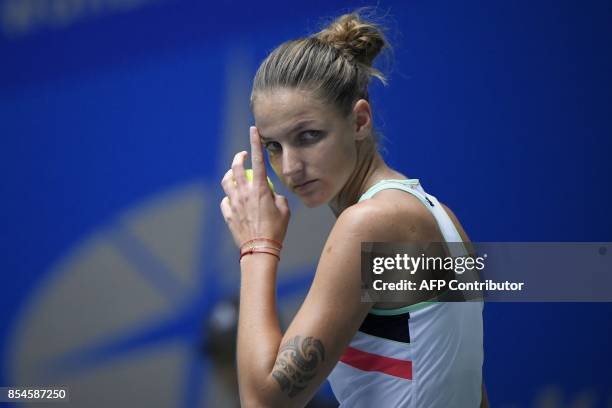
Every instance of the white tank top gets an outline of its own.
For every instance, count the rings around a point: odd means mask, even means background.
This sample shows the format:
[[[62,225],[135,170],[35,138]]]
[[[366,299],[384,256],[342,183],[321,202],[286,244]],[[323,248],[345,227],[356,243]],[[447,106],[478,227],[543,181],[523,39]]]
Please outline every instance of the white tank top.
[[[372,309],[328,378],[334,393],[341,407],[362,408],[412,407],[417,408],[480,407],[481,398],[483,343],[482,302],[443,302],[429,301],[395,309]],[[446,242],[462,242],[461,237],[450,218],[436,198],[426,193],[417,179],[403,180],[384,180],[371,187],[358,201],[367,200],[383,189],[398,189],[416,196],[432,213]],[[449,246],[452,256],[466,255],[465,248],[461,254],[460,246]]]

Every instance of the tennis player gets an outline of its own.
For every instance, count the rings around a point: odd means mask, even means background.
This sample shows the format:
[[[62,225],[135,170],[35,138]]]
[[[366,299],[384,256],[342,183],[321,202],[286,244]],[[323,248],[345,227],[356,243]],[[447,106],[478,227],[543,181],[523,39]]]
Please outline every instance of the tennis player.
[[[254,78],[251,100],[256,125],[250,128],[252,184],[244,173],[248,152],[237,153],[221,184],[226,194],[220,209],[240,251],[241,282],[237,358],[241,404],[246,407],[301,407],[307,404],[327,377],[342,407],[478,407],[487,405],[482,379],[483,349],[482,302],[428,302],[396,304],[372,304],[361,301],[360,242],[470,242],[453,212],[424,191],[417,179],[411,179],[386,165],[377,149],[372,110],[368,98],[368,85],[373,76],[385,82],[382,73],[372,67],[373,60],[387,44],[380,27],[363,19],[358,12],[341,16],[326,28],[311,36],[283,43],[264,60]],[[337,219],[324,246],[309,293],[285,333],[281,332],[276,306],[276,274],[290,215],[287,199],[268,188],[263,149],[278,177],[308,208],[328,204]]]

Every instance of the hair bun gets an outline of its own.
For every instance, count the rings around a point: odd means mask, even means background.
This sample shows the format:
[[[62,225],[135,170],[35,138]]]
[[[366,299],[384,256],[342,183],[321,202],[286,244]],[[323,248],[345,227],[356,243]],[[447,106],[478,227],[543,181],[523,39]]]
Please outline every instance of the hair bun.
[[[370,67],[376,56],[387,46],[387,42],[381,30],[377,25],[363,20],[358,11],[348,14],[342,15],[335,20],[326,28],[315,35],[315,37],[324,42],[328,43],[340,51],[349,58]]]

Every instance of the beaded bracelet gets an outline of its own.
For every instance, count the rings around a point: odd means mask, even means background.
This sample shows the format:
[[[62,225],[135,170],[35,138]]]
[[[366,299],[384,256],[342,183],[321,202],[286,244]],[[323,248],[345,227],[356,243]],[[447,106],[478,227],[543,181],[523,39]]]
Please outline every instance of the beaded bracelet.
[[[241,251],[241,253],[245,251],[261,248],[265,249],[269,249],[274,250],[280,252],[280,248],[271,246],[261,245],[251,245],[246,249],[242,248]]]
[[[275,256],[280,262],[280,257],[277,253],[269,251],[256,249],[252,249],[241,253],[240,256],[239,261],[246,255],[248,255],[258,253],[264,253]]]
[[[244,246],[250,243],[258,241],[266,241],[277,245],[278,249],[282,249],[282,243],[272,239],[260,237],[261,238],[255,238],[248,240],[241,244],[240,248],[242,249]]]
[[[282,243],[272,239],[260,237],[259,238],[255,238],[245,241],[240,247],[240,255],[239,260],[241,260],[243,256],[250,254],[257,253],[266,253],[274,256],[280,261],[280,252],[282,248]],[[274,244],[275,246],[264,245],[266,242]],[[258,245],[257,242],[262,242],[263,244]]]

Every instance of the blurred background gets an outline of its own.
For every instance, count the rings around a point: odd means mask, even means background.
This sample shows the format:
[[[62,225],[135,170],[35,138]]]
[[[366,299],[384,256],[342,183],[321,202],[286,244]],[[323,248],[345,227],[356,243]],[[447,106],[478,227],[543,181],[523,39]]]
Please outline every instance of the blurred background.
[[[233,354],[239,274],[236,251],[217,207],[223,195],[219,183],[235,152],[248,147],[250,82],[260,61],[280,42],[316,31],[330,18],[372,3],[340,1],[261,2],[174,0],[0,0],[0,220],[0,386],[53,385],[69,387],[72,407],[237,407]],[[389,75],[390,86],[372,85],[372,98],[376,127],[384,134],[387,160],[453,209],[474,241],[612,241],[610,213],[612,133],[612,4],[607,1],[376,1],[388,28],[395,55],[380,67]],[[485,308],[485,381],[493,407],[612,407],[611,303],[488,303]],[[279,276],[279,305],[286,325],[303,297],[333,218],[327,207],[308,211],[292,198],[292,217]],[[312,406],[335,406],[333,396],[325,385]]]

